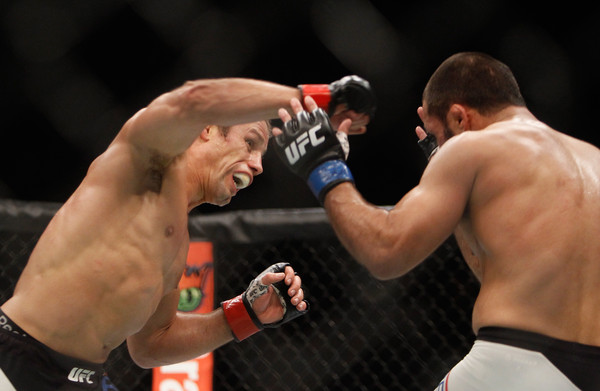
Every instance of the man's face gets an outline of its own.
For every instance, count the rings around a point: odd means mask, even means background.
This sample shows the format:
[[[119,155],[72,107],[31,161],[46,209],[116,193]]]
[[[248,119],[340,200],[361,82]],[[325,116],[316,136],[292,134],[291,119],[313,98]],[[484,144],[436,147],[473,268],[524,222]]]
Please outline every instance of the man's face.
[[[423,103],[423,106],[418,108],[417,112],[420,118],[423,123],[423,127],[426,132],[434,135],[437,141],[438,146],[442,145],[450,138],[456,134],[440,119],[434,116],[428,115],[426,103]]]
[[[223,134],[222,130],[214,126],[211,131],[220,133],[211,135],[212,148],[211,146],[212,166],[207,168],[209,172],[208,183],[204,190],[206,202],[221,206],[228,204],[238,191],[247,187],[251,184],[255,176],[263,172],[262,158],[267,149],[269,136],[266,123],[262,121],[253,123],[232,126]]]

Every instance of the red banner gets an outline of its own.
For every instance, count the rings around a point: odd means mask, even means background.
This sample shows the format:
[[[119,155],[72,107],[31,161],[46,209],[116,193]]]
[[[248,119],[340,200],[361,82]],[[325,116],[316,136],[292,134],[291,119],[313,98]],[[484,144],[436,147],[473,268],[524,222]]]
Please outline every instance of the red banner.
[[[214,309],[214,280],[213,253],[212,242],[191,242],[185,270],[179,284],[181,292],[178,310],[191,313],[208,313]],[[153,391],[211,391],[213,378],[213,353],[209,353],[195,359],[176,364],[153,369]]]

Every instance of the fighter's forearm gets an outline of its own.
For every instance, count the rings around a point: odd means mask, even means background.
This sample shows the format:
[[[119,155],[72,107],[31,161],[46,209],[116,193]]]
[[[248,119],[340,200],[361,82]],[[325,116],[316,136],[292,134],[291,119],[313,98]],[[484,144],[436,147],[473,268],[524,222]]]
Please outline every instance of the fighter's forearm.
[[[233,340],[233,336],[221,308],[207,314],[191,314],[179,313],[169,327],[154,334],[147,340],[136,344],[137,349],[133,349],[131,338],[128,342],[132,358],[141,367],[148,368],[172,364],[189,360],[210,352]]]
[[[188,82],[177,90],[185,107],[184,114],[192,117],[199,116],[202,121],[208,124],[227,126],[243,123],[248,123],[277,117],[277,110],[281,107],[289,107],[290,98],[300,98],[300,92],[298,88],[260,80],[241,78],[224,78],[220,79],[206,79]]]
[[[337,186],[327,195],[324,205],[332,225],[338,237],[344,246],[357,261],[363,265],[377,278],[386,279],[397,277],[407,272],[421,260],[412,252],[413,246],[405,244],[409,239],[410,232],[403,225],[389,210],[372,205],[365,201],[351,183],[344,183]]]
[[[205,128],[211,125],[228,126],[266,120],[277,117],[277,111],[281,106],[288,107],[291,98],[300,96],[300,89],[259,80],[238,78],[223,78],[221,79],[204,79],[187,82],[183,85],[158,97],[145,108],[136,113],[124,126],[120,138],[126,138],[128,142],[153,152],[159,152],[167,165],[171,158],[180,155],[193,143]]]

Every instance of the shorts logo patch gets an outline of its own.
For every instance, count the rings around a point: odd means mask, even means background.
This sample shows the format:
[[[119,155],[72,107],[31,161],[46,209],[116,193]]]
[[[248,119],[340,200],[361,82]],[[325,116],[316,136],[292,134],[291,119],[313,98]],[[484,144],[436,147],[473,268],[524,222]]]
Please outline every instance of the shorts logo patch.
[[[74,367],[70,372],[68,376],[68,380],[78,383],[82,383],[86,382],[88,384],[92,384],[94,383],[91,378],[95,373],[96,372],[88,369],[86,369]]]
[[[1,315],[0,318],[0,326],[1,328],[19,335],[26,336],[28,336],[26,334],[22,333],[19,331],[14,329],[11,323],[5,315]]]

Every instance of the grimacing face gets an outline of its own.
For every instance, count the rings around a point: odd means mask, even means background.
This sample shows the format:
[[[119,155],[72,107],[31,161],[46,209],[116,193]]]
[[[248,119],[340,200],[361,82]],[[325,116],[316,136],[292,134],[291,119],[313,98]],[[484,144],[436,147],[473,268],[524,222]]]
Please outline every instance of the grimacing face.
[[[262,159],[268,145],[269,133],[265,121],[231,126],[224,131],[216,128],[220,135],[213,134],[211,138],[213,151],[216,155],[208,177],[209,186],[205,190],[205,197],[207,202],[222,206],[228,204],[238,191],[250,186],[255,176],[259,175],[263,172]]]

